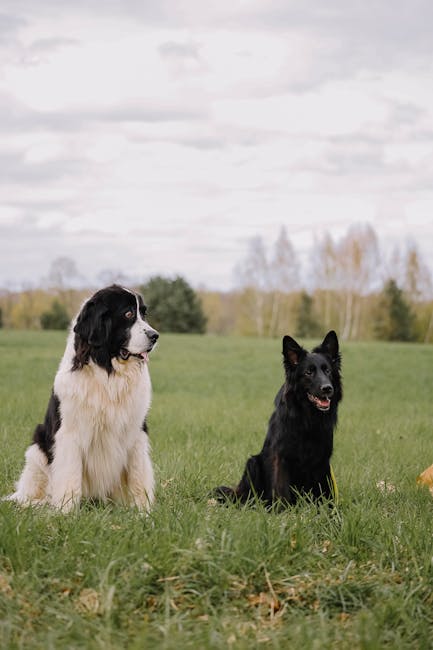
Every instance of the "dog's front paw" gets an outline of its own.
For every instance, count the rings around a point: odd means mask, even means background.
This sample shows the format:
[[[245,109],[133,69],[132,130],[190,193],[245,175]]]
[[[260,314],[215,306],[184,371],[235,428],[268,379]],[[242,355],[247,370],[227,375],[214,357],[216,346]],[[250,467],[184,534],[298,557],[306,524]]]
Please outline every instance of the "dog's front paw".
[[[8,501],[19,502],[18,494],[16,491],[15,493],[7,495],[0,497],[0,501]]]
[[[148,495],[146,491],[142,492],[144,493],[139,494],[135,494],[132,499],[132,505],[136,507],[139,511],[145,514],[149,513],[151,509],[153,501],[153,495]]]
[[[33,497],[29,495],[24,495],[17,491],[17,492],[7,495],[0,497],[0,501],[7,502],[12,502],[24,507],[31,506],[37,506],[46,504],[47,502],[46,498],[41,498]]]

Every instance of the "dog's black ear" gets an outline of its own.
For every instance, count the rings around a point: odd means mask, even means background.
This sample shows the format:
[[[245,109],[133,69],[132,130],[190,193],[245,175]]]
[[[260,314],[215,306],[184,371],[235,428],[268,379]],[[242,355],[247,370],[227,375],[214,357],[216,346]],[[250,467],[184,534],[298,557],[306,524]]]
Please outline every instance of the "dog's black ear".
[[[337,335],[335,331],[331,329],[326,335],[321,345],[320,344],[320,349],[327,353],[333,361],[339,361],[339,344]]]
[[[111,329],[111,320],[108,316],[108,309],[102,304],[89,300],[84,306],[79,315],[73,330],[83,342],[93,347],[100,347],[107,342]]]
[[[287,335],[283,337],[283,355],[285,362],[291,366],[296,366],[299,362],[302,357],[305,353],[305,350],[290,336]]]

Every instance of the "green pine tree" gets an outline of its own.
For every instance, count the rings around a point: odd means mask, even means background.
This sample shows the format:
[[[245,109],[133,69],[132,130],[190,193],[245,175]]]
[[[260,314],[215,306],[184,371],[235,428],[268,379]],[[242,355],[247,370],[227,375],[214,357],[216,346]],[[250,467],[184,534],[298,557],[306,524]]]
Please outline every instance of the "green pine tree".
[[[313,299],[307,292],[303,291],[300,296],[300,300],[297,314],[295,335],[299,337],[314,337],[320,334],[321,327],[314,313],[313,305],[314,303]]]
[[[140,289],[149,308],[149,319],[152,325],[157,329],[164,332],[193,333],[204,333],[206,329],[206,320],[199,297],[182,276],[178,276],[172,280],[161,276],[154,276]]]
[[[376,337],[381,340],[396,341],[414,341],[416,338],[415,323],[415,317],[408,302],[406,300],[403,292],[398,286],[394,279],[390,279],[386,284],[383,290],[376,315],[376,321],[374,327]]]

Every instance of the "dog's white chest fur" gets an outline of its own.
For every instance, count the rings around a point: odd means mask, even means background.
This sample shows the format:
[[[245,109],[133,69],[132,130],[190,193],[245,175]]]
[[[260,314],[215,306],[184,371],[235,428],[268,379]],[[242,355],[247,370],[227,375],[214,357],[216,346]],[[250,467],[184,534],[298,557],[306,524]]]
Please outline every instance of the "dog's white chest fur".
[[[125,363],[113,362],[115,371],[109,375],[102,369],[92,362],[79,371],[71,372],[69,359],[65,359],[61,364],[54,383],[54,389],[59,399],[62,425],[56,436],[56,448],[76,446],[82,460],[82,495],[104,499],[122,489],[123,474],[128,465],[129,458],[137,441],[137,436],[148,437],[141,429],[151,401],[151,387],[147,364],[132,360]]]

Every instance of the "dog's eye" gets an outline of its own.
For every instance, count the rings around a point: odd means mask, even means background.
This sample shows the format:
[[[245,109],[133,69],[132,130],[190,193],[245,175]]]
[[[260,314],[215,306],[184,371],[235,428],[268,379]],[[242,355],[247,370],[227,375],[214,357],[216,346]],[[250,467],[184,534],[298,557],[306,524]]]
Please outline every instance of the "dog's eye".
[[[124,315],[128,320],[133,318],[135,314],[133,310],[128,310]]]
[[[314,369],[312,368],[308,368],[307,370],[306,368],[305,375],[310,376],[312,376],[314,373]]]

